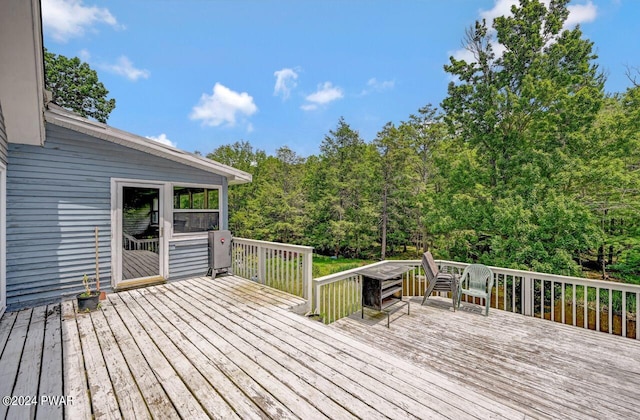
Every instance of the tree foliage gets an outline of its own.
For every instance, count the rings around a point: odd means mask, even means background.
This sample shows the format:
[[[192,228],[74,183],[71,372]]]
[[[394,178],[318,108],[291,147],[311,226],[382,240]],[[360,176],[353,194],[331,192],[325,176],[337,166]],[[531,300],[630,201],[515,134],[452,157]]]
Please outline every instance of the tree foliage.
[[[218,148],[209,157],[253,173],[254,183],[229,189],[230,226],[238,234],[255,238],[312,245],[322,255],[388,258],[414,244],[418,252],[429,249],[442,258],[562,274],[580,275],[583,265],[600,269],[605,278],[612,269],[629,281],[640,281],[640,86],[634,84],[624,93],[604,95],[604,78],[596,64],[593,43],[583,37],[579,27],[565,29],[567,0],[521,0],[509,16],[497,18],[491,27],[481,20],[466,32],[466,42],[474,58],[469,62],[452,58],[444,69],[453,77],[440,110],[428,104],[398,124],[388,123],[367,143],[342,117],[322,141],[319,154],[302,159],[286,147],[278,150],[275,157],[255,150],[246,142]]]
[[[467,42],[476,61],[468,62],[452,58],[444,69],[458,80],[450,83],[443,107],[451,132],[458,134],[459,147],[472,153],[477,164],[462,183],[450,185],[451,202],[468,207],[476,217],[457,219],[457,229],[468,232],[475,245],[467,249],[467,258],[497,261],[504,265],[513,265],[576,274],[578,268],[572,257],[593,247],[599,239],[589,207],[568,189],[570,178],[564,176],[575,169],[575,158],[588,144],[590,131],[602,104],[604,78],[597,68],[592,42],[582,38],[579,27],[569,30],[562,29],[568,13],[566,0],[551,1],[548,6],[536,0],[521,0],[519,7],[513,6],[511,15],[496,18],[490,31],[484,21],[479,21],[467,33]],[[458,202],[462,190],[465,194],[464,202]],[[448,184],[457,177],[447,177]]]
[[[45,77],[45,88],[53,93],[53,102],[60,106],[74,111],[84,117],[93,118],[100,122],[106,122],[116,103],[114,98],[106,99],[109,92],[99,80],[96,72],[87,64],[76,57],[72,58],[54,54],[44,49]]]

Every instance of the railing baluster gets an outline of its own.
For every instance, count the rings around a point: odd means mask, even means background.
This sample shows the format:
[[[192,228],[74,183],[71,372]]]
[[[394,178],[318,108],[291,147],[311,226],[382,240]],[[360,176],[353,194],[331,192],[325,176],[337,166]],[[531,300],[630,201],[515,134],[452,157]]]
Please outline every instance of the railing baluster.
[[[640,340],[640,292],[636,292],[636,340]]]
[[[563,281],[561,284],[561,310],[561,321],[564,325],[566,323],[565,310],[565,287],[566,285]]]
[[[624,337],[628,336],[627,335],[627,331],[626,333],[627,327],[627,315],[626,293],[624,290],[622,293],[622,322],[621,335]]]
[[[612,297],[613,295],[611,287],[609,290],[608,297],[608,329],[610,334],[613,334],[613,329],[612,325],[613,317],[613,306]]]
[[[540,285],[541,309],[541,319],[544,319],[544,288],[545,282],[544,280],[540,280]]]
[[[573,293],[573,298],[571,301],[571,312],[572,310],[571,316],[573,319],[573,325],[574,327],[578,325],[578,320],[576,319],[578,316],[577,308],[578,304],[576,297],[576,290],[579,286],[575,283],[571,285],[572,295]]]
[[[512,305],[511,312],[516,312],[515,305],[516,300],[515,297],[516,293],[515,292],[516,288],[515,286],[516,282],[516,278],[515,276],[511,276],[512,280],[511,281],[512,286],[511,297],[511,301]]]
[[[584,287],[584,297],[583,295],[584,301],[584,305],[583,309],[584,313],[583,318],[583,327],[588,329],[589,328],[588,323],[588,287],[586,284]]]
[[[550,304],[551,312],[550,317],[551,321],[555,321],[555,283],[552,279],[552,281],[550,281],[551,293],[551,299]]]
[[[596,331],[600,331],[600,289],[598,286],[596,289]]]
[[[501,278],[503,279],[503,310],[507,310],[507,286],[508,282],[507,281],[507,277],[504,275],[495,274],[496,279]],[[497,303],[499,299],[499,297],[497,294],[496,299],[496,309],[497,307]],[[498,293],[498,289],[496,286],[496,293]]]

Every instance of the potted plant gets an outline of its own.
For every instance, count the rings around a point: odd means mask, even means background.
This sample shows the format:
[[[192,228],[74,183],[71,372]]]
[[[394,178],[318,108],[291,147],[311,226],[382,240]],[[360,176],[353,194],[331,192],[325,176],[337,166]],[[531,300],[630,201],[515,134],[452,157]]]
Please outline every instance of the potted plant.
[[[97,309],[99,302],[100,292],[96,291],[92,291],[89,285],[90,280],[86,273],[83,277],[83,284],[85,291],[77,295],[77,302],[78,312],[87,312],[92,311]]]

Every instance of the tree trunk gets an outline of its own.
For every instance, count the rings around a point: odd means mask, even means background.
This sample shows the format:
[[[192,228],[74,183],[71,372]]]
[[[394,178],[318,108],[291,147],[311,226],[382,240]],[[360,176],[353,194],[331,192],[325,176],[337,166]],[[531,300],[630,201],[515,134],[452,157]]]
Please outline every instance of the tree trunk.
[[[601,244],[598,249],[598,262],[599,262],[602,274],[602,279],[606,279],[607,278],[606,271],[606,262],[604,254],[604,244]]]
[[[614,246],[612,245],[609,246],[608,259],[607,264],[611,265],[612,263],[613,265],[614,250]]]
[[[387,225],[388,221],[387,204],[387,188],[385,185],[383,192],[382,214],[381,239],[381,260],[385,260],[386,256],[387,238]]]

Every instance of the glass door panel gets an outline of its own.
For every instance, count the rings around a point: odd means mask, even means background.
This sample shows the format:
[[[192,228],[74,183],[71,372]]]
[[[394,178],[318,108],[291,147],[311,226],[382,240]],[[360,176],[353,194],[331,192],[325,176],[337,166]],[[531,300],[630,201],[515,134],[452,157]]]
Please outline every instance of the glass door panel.
[[[122,236],[122,281],[155,276],[160,276],[160,247],[159,212],[160,188],[122,186],[122,224],[121,228]]]

